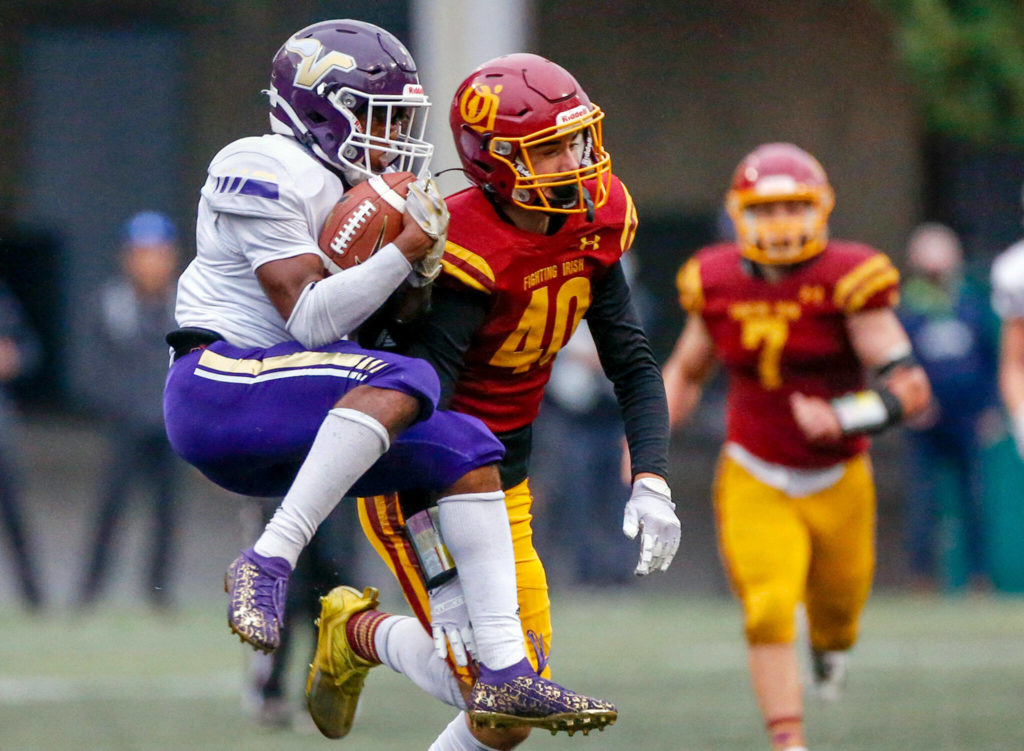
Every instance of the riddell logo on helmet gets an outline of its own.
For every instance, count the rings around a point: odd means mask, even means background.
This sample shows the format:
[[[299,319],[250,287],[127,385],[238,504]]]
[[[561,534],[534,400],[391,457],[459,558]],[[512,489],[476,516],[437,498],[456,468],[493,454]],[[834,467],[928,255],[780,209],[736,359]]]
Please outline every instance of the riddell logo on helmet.
[[[779,175],[768,175],[760,178],[754,187],[755,191],[758,195],[787,195],[799,191],[799,186],[795,178],[789,175],[781,174]]]
[[[406,83],[403,89],[403,94],[407,96],[411,95],[415,95],[420,96],[424,95],[424,89],[422,85],[418,84],[414,84]]]
[[[562,125],[566,123],[584,118],[589,112],[589,108],[584,105],[579,105],[578,107],[559,113],[556,119],[556,125]]]

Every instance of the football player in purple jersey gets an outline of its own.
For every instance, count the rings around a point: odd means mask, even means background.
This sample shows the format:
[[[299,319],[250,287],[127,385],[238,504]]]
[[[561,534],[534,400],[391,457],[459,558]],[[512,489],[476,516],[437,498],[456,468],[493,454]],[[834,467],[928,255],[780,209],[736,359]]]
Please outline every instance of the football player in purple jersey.
[[[338,20],[314,24],[291,35],[274,57],[269,91],[271,134],[238,139],[221,150],[211,162],[198,206],[196,255],[179,279],[176,309],[177,330],[167,336],[174,353],[163,400],[168,434],[175,451],[222,488],[252,496],[284,496],[281,504],[258,539],[231,564],[226,577],[230,629],[256,648],[271,652],[277,645],[288,576],[321,521],[344,496],[423,488],[438,494],[438,524],[460,574],[462,604],[473,624],[481,673],[478,692],[463,701],[442,659],[426,684],[473,714],[484,699],[505,698],[512,715],[553,716],[607,706],[540,678],[526,657],[517,609],[512,539],[497,468],[504,449],[484,425],[471,417],[438,410],[438,376],[425,361],[364,349],[345,337],[403,284],[428,285],[438,273],[449,219],[445,204],[426,170],[433,148],[421,138],[428,105],[411,56],[393,34],[360,21]],[[341,271],[332,265],[316,244],[324,218],[349,187],[387,171],[411,171],[421,178],[410,187],[401,234],[360,266]],[[363,678],[357,665],[351,673],[324,677],[338,694],[358,693]],[[402,649],[433,649],[433,640],[414,619],[401,640]],[[388,633],[400,633],[403,619],[394,615],[376,645],[389,654]],[[369,588],[342,609],[342,620],[374,599]],[[331,730],[344,735],[352,718],[341,717]]]

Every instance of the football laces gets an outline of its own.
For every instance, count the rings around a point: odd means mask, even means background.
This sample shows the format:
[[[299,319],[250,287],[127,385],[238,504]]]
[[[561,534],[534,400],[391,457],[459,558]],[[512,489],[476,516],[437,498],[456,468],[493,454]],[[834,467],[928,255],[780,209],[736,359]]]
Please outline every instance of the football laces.
[[[330,245],[331,250],[341,256],[347,252],[349,245],[360,229],[369,219],[377,209],[373,202],[368,200],[363,200],[349,216],[339,230],[332,239]]]

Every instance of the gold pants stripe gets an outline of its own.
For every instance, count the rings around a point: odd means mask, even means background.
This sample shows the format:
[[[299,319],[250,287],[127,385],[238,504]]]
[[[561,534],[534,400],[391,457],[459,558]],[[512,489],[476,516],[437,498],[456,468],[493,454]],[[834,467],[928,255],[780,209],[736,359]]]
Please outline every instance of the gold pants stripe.
[[[506,491],[506,504],[509,515],[515,556],[519,607],[528,655],[536,668],[538,656],[526,634],[532,631],[542,639],[545,651],[550,649],[552,634],[549,594],[545,570],[533,543],[531,497],[528,480]],[[415,615],[429,632],[429,601],[415,556],[402,530],[404,523],[396,494],[358,499],[360,522],[369,541],[396,578]],[[456,666],[449,657],[449,662],[460,679],[468,683],[472,680],[467,670]],[[550,678],[550,669],[546,667],[542,674]]]
[[[411,546],[403,531],[404,521],[396,494],[360,498],[357,505],[361,525],[368,540],[397,579],[407,600],[415,615],[429,633],[429,601],[418,562]]]

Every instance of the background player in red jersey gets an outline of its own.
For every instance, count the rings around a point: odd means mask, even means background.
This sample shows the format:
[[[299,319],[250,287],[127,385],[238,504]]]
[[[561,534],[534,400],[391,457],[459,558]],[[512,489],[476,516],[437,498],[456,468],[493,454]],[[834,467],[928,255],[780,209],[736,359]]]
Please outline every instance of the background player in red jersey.
[[[846,652],[857,638],[859,615],[869,593],[873,574],[875,496],[866,436],[925,409],[931,392],[923,370],[910,359],[911,346],[892,308],[898,297],[898,273],[885,255],[867,246],[828,238],[828,217],[835,199],[824,170],[812,156],[792,144],[774,143],[759,147],[742,160],[734,174],[726,205],[736,230],[736,242],[704,248],[683,266],[677,279],[682,305],[690,315],[664,371],[672,426],[680,424],[694,408],[715,362],[721,362],[728,376],[727,436],[716,477],[714,493],[720,550],[734,590],[744,609],[750,677],[774,749],[803,749],[802,690],[794,641],[796,608],[803,602],[807,611],[815,687],[822,698],[836,698],[846,673]]]
[[[507,447],[500,469],[513,531],[521,618],[538,668],[547,674],[545,654],[551,643],[550,603],[544,567],[533,545],[530,489],[527,478],[531,432],[555,356],[585,316],[623,410],[634,478],[632,495],[626,506],[623,529],[628,536],[642,535],[637,575],[667,568],[678,546],[680,529],[666,480],[667,412],[660,372],[633,308],[619,258],[631,246],[637,223],[635,208],[626,188],[611,173],[610,158],[603,148],[601,126],[604,115],[569,73],[555,63],[532,54],[514,54],[484,63],[461,84],[451,105],[450,122],[465,172],[474,186],[448,198],[451,219],[442,274],[434,284],[431,314],[403,328],[383,323],[362,330],[361,341],[385,347],[392,339],[403,351],[431,361],[441,377],[443,404],[482,419]],[[447,606],[459,599],[457,578],[435,586],[425,582],[402,524],[421,510],[407,497],[383,496],[363,500],[360,511],[366,533],[399,579],[408,600],[425,625],[430,611],[443,656],[449,651],[443,637],[463,641],[463,625]],[[434,750],[512,748],[525,738],[530,728],[471,727],[460,714],[430,748]],[[373,618],[372,611],[356,615],[357,623]],[[459,671],[466,683],[472,680],[464,668]]]

